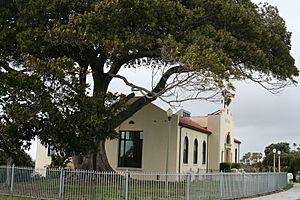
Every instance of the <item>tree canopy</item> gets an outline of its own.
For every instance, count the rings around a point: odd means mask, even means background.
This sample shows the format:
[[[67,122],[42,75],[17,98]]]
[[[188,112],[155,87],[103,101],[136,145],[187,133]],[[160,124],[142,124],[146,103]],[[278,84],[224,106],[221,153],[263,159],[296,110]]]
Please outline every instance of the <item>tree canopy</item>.
[[[0,72],[2,117],[1,121],[2,127],[15,126],[16,130],[26,140],[37,134],[44,145],[54,144],[58,150],[69,155],[82,156],[74,163],[81,164],[81,168],[90,168],[104,170],[110,170],[105,153],[104,144],[105,139],[116,137],[115,127],[143,107],[158,98],[172,95],[175,101],[183,101],[189,99],[212,99],[224,89],[234,89],[232,81],[249,79],[272,91],[276,91],[291,83],[296,83],[294,78],[299,75],[294,60],[290,54],[291,43],[290,38],[291,34],[286,29],[284,20],[279,16],[277,9],[269,5],[259,7],[249,0],[193,0],[189,1],[171,0],[160,1],[144,0],[80,0],[76,1],[62,0],[6,0],[0,11]],[[119,73],[121,69],[131,67],[138,69],[147,68],[154,70],[157,74],[151,88],[143,88]],[[108,88],[114,79],[121,79],[133,92],[129,94],[111,93]],[[94,86],[91,96],[87,92],[88,85],[86,79],[91,72]],[[21,119],[13,112],[7,112],[12,105],[17,112],[22,112]],[[138,94],[143,97],[134,98]],[[190,91],[184,96],[184,91]]]
[[[30,167],[34,167],[34,163],[30,155],[23,151],[22,151],[17,153],[14,157],[13,163],[12,164],[16,165],[14,166]],[[0,166],[2,165],[6,165],[7,163],[7,155],[3,152],[0,151]]]
[[[281,142],[279,143],[271,144],[266,147],[265,148],[264,152],[266,157],[267,155],[272,154],[273,154],[273,149],[276,149],[276,153],[277,151],[281,151],[281,153],[289,153],[290,151],[289,143],[285,142]]]

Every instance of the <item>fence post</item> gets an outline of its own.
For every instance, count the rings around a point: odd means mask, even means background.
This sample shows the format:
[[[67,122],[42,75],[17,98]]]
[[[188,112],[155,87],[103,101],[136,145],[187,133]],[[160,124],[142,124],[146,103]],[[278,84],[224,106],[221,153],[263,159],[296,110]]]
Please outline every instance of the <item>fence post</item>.
[[[127,172],[125,172],[125,178],[124,182],[125,180],[124,185],[124,199],[127,200],[128,200],[128,187],[129,177],[129,173]]]
[[[12,196],[13,194],[14,180],[14,176],[15,166],[14,163],[11,168],[11,175],[10,190]]]
[[[269,190],[269,176],[270,175],[266,174],[266,178],[267,182],[265,191],[268,192]]]
[[[243,196],[244,196],[248,195],[246,193],[246,186],[247,188],[246,183],[246,176],[244,171],[243,170],[242,177],[242,182],[243,192]]]
[[[92,191],[92,200],[95,200],[96,199],[95,195],[96,196],[95,194],[96,186],[97,183],[96,182],[95,171],[92,171],[92,182],[91,180],[92,187],[91,185]]]
[[[63,168],[60,170],[60,179],[59,194],[59,200],[63,200],[64,198],[64,180],[65,172]]]
[[[186,176],[186,192],[185,196],[186,196],[185,200],[189,200],[190,188],[191,177],[191,173],[188,173]]]
[[[223,173],[221,170],[220,177],[220,199],[222,199],[223,195]]]

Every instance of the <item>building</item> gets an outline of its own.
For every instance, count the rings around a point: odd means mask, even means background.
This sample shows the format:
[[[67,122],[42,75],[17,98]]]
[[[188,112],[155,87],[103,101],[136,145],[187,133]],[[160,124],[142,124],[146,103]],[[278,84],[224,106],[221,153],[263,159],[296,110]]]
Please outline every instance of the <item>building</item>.
[[[191,113],[182,109],[175,114],[173,114],[169,122],[166,111],[153,104],[149,104],[121,124],[117,129],[119,133],[119,139],[111,140],[106,142],[106,150],[108,159],[111,166],[117,171],[158,172],[167,172],[171,173],[188,172],[199,172],[209,170],[219,170],[219,162],[239,162],[240,146],[241,142],[235,137],[232,115],[227,107],[218,111],[203,117],[191,117]],[[51,161],[51,149],[49,151],[39,143],[37,144],[36,168],[46,167]]]

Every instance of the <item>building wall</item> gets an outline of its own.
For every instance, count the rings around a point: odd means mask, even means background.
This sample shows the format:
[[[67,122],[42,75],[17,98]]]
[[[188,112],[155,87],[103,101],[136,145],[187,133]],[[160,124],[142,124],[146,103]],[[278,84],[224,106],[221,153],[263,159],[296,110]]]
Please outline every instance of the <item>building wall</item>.
[[[192,120],[200,124],[200,125],[204,127],[208,127],[208,116],[195,116],[191,117]]]
[[[212,133],[208,138],[208,148],[209,146],[208,152],[209,158],[208,169],[215,170],[219,170],[219,163],[227,161],[229,162],[233,161],[234,151],[234,124],[232,116],[230,111],[227,107],[214,113],[204,117],[192,117],[192,119],[202,125],[207,127]],[[226,144],[226,140],[229,133],[231,139],[230,144]],[[226,156],[226,150],[231,149],[227,154],[230,156]]]
[[[119,144],[118,139],[106,142],[106,149],[109,162],[114,169],[118,171],[129,170],[129,171],[158,172],[166,172],[167,143],[169,127],[167,118],[166,111],[163,110],[152,104],[149,104],[139,111],[133,116],[122,123],[117,129],[117,131],[130,131],[139,130],[144,132],[143,148],[142,153],[142,168],[130,168],[118,167],[118,162]],[[173,115],[170,124],[171,131],[169,145],[169,160],[168,171],[173,173],[177,172],[178,166],[177,160],[179,155],[177,150],[178,148],[178,127],[179,119],[178,115]],[[133,124],[128,122],[135,122]]]
[[[106,149],[109,161],[111,165],[115,170],[120,171],[129,170],[127,171],[160,172],[165,172],[166,168],[168,125],[166,111],[163,110],[152,104],[150,104],[139,111],[135,115],[124,122],[116,129],[119,131],[126,131],[143,130],[144,134],[142,161],[142,168],[128,168],[118,167],[118,162],[119,140],[117,139],[106,143]],[[208,159],[208,154],[205,164],[202,164],[202,142],[205,141],[208,148],[207,134],[184,127],[178,126],[179,122],[179,115],[173,115],[171,122],[171,132],[169,146],[169,157],[168,172],[171,173],[194,171],[194,172],[206,170]],[[184,137],[187,136],[189,140],[188,164],[183,164],[183,151]],[[193,149],[194,141],[197,137],[198,141],[198,163],[193,165]],[[129,121],[134,121],[134,124],[130,124]]]
[[[209,137],[208,141],[209,145],[209,149],[208,153],[209,157],[209,163],[208,168],[215,171],[215,170],[219,170],[219,164],[221,160],[222,156],[221,154],[221,150],[220,137],[221,139],[220,132],[220,123],[222,122],[219,115],[209,115],[208,118],[208,122],[207,126],[208,128],[212,133]]]
[[[180,130],[181,132],[181,141],[180,139],[181,146],[178,150],[179,153],[180,151],[180,158],[178,158],[178,162],[180,162],[180,165],[179,172],[201,172],[206,171],[207,167],[208,157],[207,152],[208,148],[207,137],[208,139],[208,134],[203,133],[187,128],[183,127],[179,127],[179,138],[180,136]],[[187,137],[189,142],[188,155],[188,163],[185,164],[183,161],[183,155],[184,143],[185,137]],[[194,154],[194,142],[196,138],[198,142],[198,160],[197,164],[193,164]],[[205,164],[202,164],[202,160],[203,156],[202,157],[203,145],[203,141],[207,142],[206,143],[206,160]]]
[[[227,107],[221,110],[221,124],[220,131],[221,137],[223,134],[223,138],[222,136],[220,142],[221,146],[221,150],[223,153],[223,161],[228,162],[233,162],[234,152],[234,139],[235,135],[234,128],[234,124],[230,110]],[[226,148],[229,149],[229,156],[226,160]],[[227,144],[227,139],[228,133],[230,136],[230,142],[231,143]]]
[[[45,148],[41,143],[39,139],[37,139],[37,145],[36,149],[37,153],[36,154],[35,169],[42,169],[46,167],[51,164],[51,158],[52,157],[48,156],[48,148]]]
[[[220,132],[220,126],[221,120],[220,115],[207,115],[209,116],[197,117],[192,117],[192,119],[203,126],[207,127],[207,128],[213,133],[208,136],[208,159],[209,157],[208,164],[208,169],[211,170],[216,171],[214,170],[219,170],[219,164],[221,160],[221,152],[220,137],[221,139]]]

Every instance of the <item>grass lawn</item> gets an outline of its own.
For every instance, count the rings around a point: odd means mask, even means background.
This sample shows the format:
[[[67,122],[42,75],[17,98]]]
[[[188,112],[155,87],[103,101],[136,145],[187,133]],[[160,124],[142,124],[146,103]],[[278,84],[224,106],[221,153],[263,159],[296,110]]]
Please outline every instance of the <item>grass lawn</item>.
[[[284,189],[284,190],[288,190],[292,188],[293,188],[293,184],[288,184]]]
[[[32,198],[18,197],[10,196],[0,195],[0,199],[3,200],[35,200]]]

